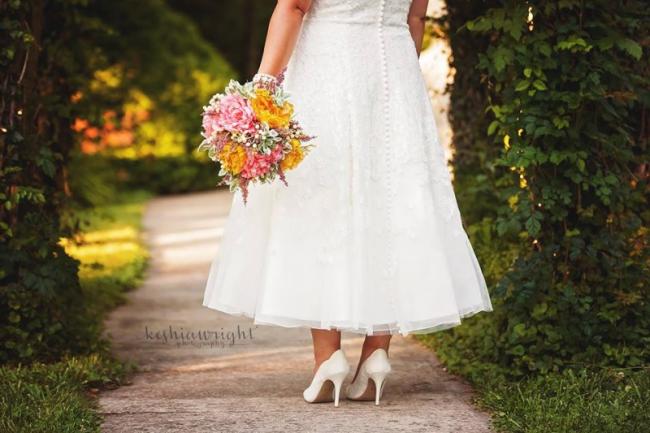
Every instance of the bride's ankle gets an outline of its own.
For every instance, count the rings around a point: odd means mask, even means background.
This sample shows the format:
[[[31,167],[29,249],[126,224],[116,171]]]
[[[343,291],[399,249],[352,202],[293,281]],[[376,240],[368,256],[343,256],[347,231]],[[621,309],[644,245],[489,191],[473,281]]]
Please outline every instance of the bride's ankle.
[[[315,374],[318,369],[322,363],[326,361],[331,357],[333,353],[340,349],[340,347],[332,347],[328,348],[325,348],[318,350],[314,357],[314,362],[313,373]]]

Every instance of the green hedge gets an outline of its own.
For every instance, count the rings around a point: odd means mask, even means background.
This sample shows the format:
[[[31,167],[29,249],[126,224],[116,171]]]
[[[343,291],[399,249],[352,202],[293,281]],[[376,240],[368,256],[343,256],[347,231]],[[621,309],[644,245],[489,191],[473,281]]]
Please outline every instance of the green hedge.
[[[458,194],[473,242],[492,288],[495,312],[471,319],[466,325],[431,338],[442,358],[453,368],[471,374],[497,369],[511,376],[556,370],[575,365],[639,366],[650,362],[650,318],[647,225],[650,215],[647,199],[648,124],[650,99],[648,50],[650,10],[641,1],[613,2],[598,0],[590,2],[571,1],[501,2],[489,9],[477,2],[467,10],[450,7],[450,34],[453,49],[479,38],[477,58],[471,50],[454,50],[455,62],[465,65],[475,63],[477,79],[461,80],[453,89],[452,99],[486,92],[483,104],[453,112],[453,116],[480,117],[487,111],[489,122],[472,122],[472,131],[462,131],[460,145],[467,147],[462,137],[478,137],[476,153],[486,156],[467,168],[461,164],[457,186],[468,192]]]

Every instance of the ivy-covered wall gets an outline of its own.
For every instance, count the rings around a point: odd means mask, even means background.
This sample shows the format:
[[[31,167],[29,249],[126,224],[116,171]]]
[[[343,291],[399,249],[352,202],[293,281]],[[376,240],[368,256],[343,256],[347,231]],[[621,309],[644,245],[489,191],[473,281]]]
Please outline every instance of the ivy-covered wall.
[[[89,72],[87,54],[74,48],[87,29],[79,15],[77,6],[64,1],[6,1],[0,4],[3,30],[0,34],[0,160],[0,361],[55,358],[64,352],[88,347],[94,331],[90,326],[83,308],[84,302],[77,275],[78,263],[68,256],[59,244],[60,237],[68,233],[60,224],[59,214],[66,201],[66,166],[73,141],[70,125],[73,108],[70,101],[77,88],[76,80]]]
[[[467,321],[467,325],[433,337],[442,357],[452,367],[474,375],[496,368],[512,376],[554,370],[574,365],[638,366],[650,362],[650,310],[647,236],[649,212],[648,201],[648,108],[650,104],[650,25],[650,11],[642,1],[613,2],[598,0],[588,1],[559,1],[475,3],[467,9],[464,2],[449,2],[449,34],[456,64],[465,68],[453,88],[452,119],[460,152],[456,162],[460,175],[456,184],[469,230],[492,289],[495,311]]]

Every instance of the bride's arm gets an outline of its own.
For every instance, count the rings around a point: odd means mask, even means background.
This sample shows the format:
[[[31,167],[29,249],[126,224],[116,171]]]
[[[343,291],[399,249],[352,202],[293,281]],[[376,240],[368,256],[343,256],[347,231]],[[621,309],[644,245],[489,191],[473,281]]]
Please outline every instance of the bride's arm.
[[[419,55],[422,48],[423,36],[424,36],[425,20],[428,3],[428,0],[413,0],[408,15],[408,23],[411,35],[414,41],[418,55]]]
[[[262,74],[267,74],[275,76],[279,75],[289,61],[294,49],[299,33],[303,18],[311,6],[311,0],[278,0],[270,21],[261,62],[258,72]]]

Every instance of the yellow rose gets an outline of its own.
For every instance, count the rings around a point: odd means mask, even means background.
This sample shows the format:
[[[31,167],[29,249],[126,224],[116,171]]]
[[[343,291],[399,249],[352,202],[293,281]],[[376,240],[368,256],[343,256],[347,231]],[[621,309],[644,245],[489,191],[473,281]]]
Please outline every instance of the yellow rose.
[[[289,170],[294,168],[301,162],[304,157],[304,151],[299,140],[293,139],[291,142],[292,150],[286,154],[280,165],[283,171]]]
[[[251,107],[259,120],[268,124],[272,128],[286,128],[289,124],[291,118],[293,114],[294,107],[291,103],[285,102],[282,106],[278,106],[274,101],[270,93],[267,89],[255,89],[256,96],[251,101]]]
[[[242,146],[228,142],[223,147],[218,154],[218,158],[224,169],[229,172],[235,175],[239,174],[242,170],[246,161],[246,152]]]

